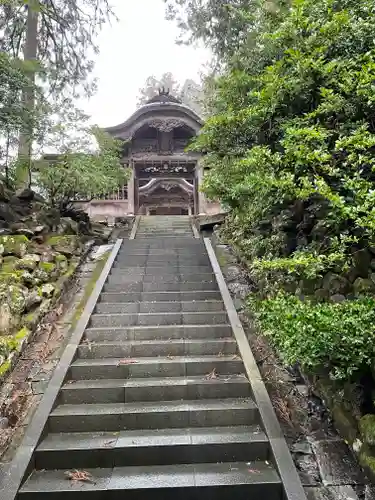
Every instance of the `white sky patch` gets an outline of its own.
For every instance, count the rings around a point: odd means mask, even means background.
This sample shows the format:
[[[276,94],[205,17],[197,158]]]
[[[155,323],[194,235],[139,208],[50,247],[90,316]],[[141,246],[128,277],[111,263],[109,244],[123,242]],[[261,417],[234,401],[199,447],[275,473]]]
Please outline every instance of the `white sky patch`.
[[[105,26],[99,38],[98,43],[101,52],[96,58],[94,74],[98,79],[98,92],[88,101],[77,102],[79,106],[92,117],[91,121],[103,127],[116,125],[124,121],[135,111],[138,93],[148,76],[153,75],[159,78],[162,73],[170,71],[179,82],[183,83],[185,79],[192,78],[199,82],[199,74],[205,64],[210,58],[210,53],[206,48],[180,46],[175,43],[178,33],[178,29],[175,23],[165,20],[165,5],[163,0],[110,0],[119,21]]]

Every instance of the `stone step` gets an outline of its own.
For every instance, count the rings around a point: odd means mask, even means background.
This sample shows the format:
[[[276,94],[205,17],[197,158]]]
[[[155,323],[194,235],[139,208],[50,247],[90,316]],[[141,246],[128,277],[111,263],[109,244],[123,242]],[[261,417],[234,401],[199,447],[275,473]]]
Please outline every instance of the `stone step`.
[[[131,327],[93,328],[89,328],[85,330],[84,338],[91,342],[118,341],[136,340],[139,341],[143,340],[172,339],[200,339],[205,338],[220,339],[232,337],[232,330],[230,325],[169,325],[161,327],[153,327],[145,326]]]
[[[167,243],[164,237],[156,238],[155,236],[152,241],[150,240],[144,241],[143,239],[137,240],[129,240],[124,242],[120,250],[120,253],[128,248],[136,247],[146,247],[153,248],[164,247],[170,249],[183,249],[197,247],[205,247],[204,240],[200,239],[190,238],[184,240],[183,245],[181,242],[181,237],[169,238]]]
[[[109,276],[107,282],[109,284],[118,284],[147,283],[159,283],[161,282],[166,284],[181,283],[191,283],[203,281],[204,282],[210,282],[215,281],[215,277],[213,273],[199,274],[180,274],[182,273],[174,274],[156,275],[141,273],[143,274],[135,273],[119,272],[114,271]]]
[[[138,239],[149,236],[154,237],[159,237],[163,236],[170,237],[177,237],[184,236],[190,238],[192,237],[192,229],[183,227],[179,228],[175,227],[167,229],[157,228],[141,228],[137,230],[136,238]]]
[[[194,239],[186,241],[181,241],[181,238],[178,238],[178,242],[173,242],[169,239],[162,238],[159,242],[144,240],[133,240],[132,244],[125,243],[123,247],[119,250],[119,255],[126,255],[129,253],[138,251],[141,253],[146,253],[151,254],[155,252],[156,255],[163,250],[172,254],[184,255],[188,257],[190,251],[190,257],[192,252],[202,253],[206,252],[206,247],[202,240],[194,240]]]
[[[204,266],[186,266],[178,264],[172,265],[165,263],[165,265],[153,266],[146,265],[144,266],[129,266],[124,263],[115,263],[111,271],[111,274],[118,273],[134,273],[138,272],[148,274],[152,274],[156,276],[167,274],[176,274],[180,273],[185,274],[189,274],[212,273],[212,269],[210,265]]]
[[[101,469],[88,469],[87,472],[92,475],[92,482],[74,482],[67,480],[66,470],[46,470],[34,471],[20,490],[20,498],[27,500],[52,500],[64,498],[68,500],[85,499],[95,500],[99,499],[114,500],[144,500],[152,498],[167,500],[190,500],[203,497],[218,500],[245,500],[254,499],[281,500],[283,495],[282,485],[276,470],[268,463],[260,461],[251,463],[251,470],[247,462],[229,462],[225,463],[168,465],[105,468]]]
[[[258,410],[251,398],[228,398],[226,399],[214,399],[204,400],[149,402],[65,405],[57,406],[51,413],[48,420],[48,427],[51,433],[70,432],[88,432],[107,431],[116,432],[122,430],[179,428],[188,427],[204,427],[229,426],[259,424]]]
[[[223,300],[219,291],[207,290],[205,291],[170,292],[138,292],[132,293],[110,292],[103,292],[100,296],[100,302],[107,302],[111,303],[118,302],[123,302],[127,303],[134,302],[171,302],[178,301],[182,302],[203,301],[219,301]]]
[[[128,326],[146,326],[181,325],[224,324],[228,323],[228,318],[226,312],[215,311],[213,312],[184,312],[180,313],[176,312],[128,314],[101,314],[95,313],[90,317],[89,327],[105,327]]]
[[[119,301],[111,303],[109,302],[100,302],[96,305],[95,312],[101,314],[124,313],[128,314],[141,313],[152,313],[175,312],[219,312],[225,310],[223,302],[219,300],[213,301],[179,301],[169,302],[165,301],[157,302],[130,302],[128,303]]]
[[[85,342],[78,347],[78,352],[79,358],[89,359],[110,357],[114,358],[129,357],[145,357],[199,355],[233,355],[237,353],[237,345],[234,338],[224,339],[204,339],[181,339],[129,341],[117,341],[94,343]]]
[[[132,257],[137,257],[161,259],[169,259],[167,260],[176,259],[193,260],[193,257],[207,258],[207,254],[205,249],[201,247],[196,247],[180,249],[172,249],[167,247],[155,248],[135,248],[131,247],[117,255],[116,262],[120,259],[124,259]]]
[[[179,243],[172,244],[169,240],[167,242],[164,237],[163,240],[158,243],[151,244],[145,240],[134,240],[135,243],[130,245],[125,244],[125,246],[119,251],[119,255],[125,255],[137,252],[158,255],[163,250],[170,254],[182,255],[187,257],[191,256],[192,252],[200,254],[206,252],[206,248],[202,240],[190,240],[181,242],[181,238],[179,238]]]
[[[123,245],[120,250],[120,253],[132,248],[144,248],[153,249],[164,248],[168,250],[181,250],[186,251],[186,249],[204,249],[205,247],[204,240],[200,239],[190,238],[184,238],[182,243],[180,236],[175,238],[170,238],[166,241],[165,236],[158,237],[160,238],[154,237],[152,240],[148,239],[147,240],[143,239],[125,241]]]
[[[163,270],[170,269],[172,273],[176,270],[180,271],[185,269],[185,272],[189,273],[193,271],[197,268],[202,268],[211,273],[212,269],[207,259],[198,259],[198,257],[193,260],[187,261],[183,259],[172,259],[167,256],[161,256],[157,258],[154,256],[149,257],[137,255],[139,256],[131,256],[122,260],[117,260],[115,263],[115,267],[125,271],[126,269],[133,270],[133,268],[140,268],[144,271],[145,267],[149,273],[154,268],[156,273],[160,274],[160,267]],[[201,272],[200,269],[196,272]]]
[[[156,232],[152,233],[150,232],[146,232],[144,233],[139,233],[136,237],[138,241],[143,240],[151,240],[157,237],[161,238],[162,237],[168,240],[169,239],[175,239],[176,235],[177,234],[173,234],[170,232]],[[182,240],[189,240],[193,237],[192,233],[185,232],[181,232],[178,237]],[[174,230],[173,233],[175,233]]]
[[[59,404],[92,404],[121,403],[154,401],[192,400],[217,398],[221,399],[237,397],[244,398],[251,396],[250,386],[245,376],[236,374],[219,376],[212,380],[201,376],[160,378],[144,378],[127,380],[117,379],[69,381],[62,388],[59,399]]]
[[[201,258],[207,258],[207,255],[203,251],[199,250],[198,251],[192,250],[189,254],[184,251],[178,252],[172,252],[167,249],[153,250],[149,251],[141,249],[129,249],[129,251],[121,254],[117,256],[116,262],[127,259],[131,257],[137,257],[145,259],[155,259],[161,261],[166,261],[166,263],[176,261],[195,260],[191,257],[193,252],[196,260],[197,257]]]
[[[201,355],[201,356],[148,357],[128,358],[77,359],[76,359],[69,368],[69,378],[75,380],[106,379],[146,378],[153,377],[172,377],[195,376],[210,377],[210,374],[223,375],[241,374],[243,371],[243,365],[242,360],[236,355],[220,356]]]
[[[187,230],[191,229],[191,225],[190,221],[175,221],[172,223],[167,223],[169,222],[163,223],[161,220],[159,224],[154,222],[149,223],[142,221],[139,225],[138,230],[146,230],[148,229],[154,231],[160,230],[166,232],[180,229]]]
[[[142,221],[139,225],[139,230],[145,229],[156,230],[158,229],[168,231],[166,230],[179,229],[191,229],[191,225],[190,221],[175,221],[172,223],[162,223],[164,222],[157,223],[153,222],[149,223]]]
[[[212,281],[206,282],[201,281],[197,282],[164,283],[162,282],[146,283],[133,283],[129,284],[113,283],[106,283],[104,286],[104,292],[123,292],[127,293],[148,292],[185,292],[194,291],[198,292],[203,291],[214,291],[219,289],[216,281]]]
[[[167,259],[158,261],[146,259],[138,257],[133,257],[120,261],[120,260],[115,263],[115,268],[124,269],[140,268],[148,270],[151,268],[155,269],[157,268],[159,269],[154,271],[159,274],[162,274],[166,269],[170,269],[174,270],[176,268],[180,270],[184,270],[185,269],[188,273],[194,267],[205,268],[210,273],[212,272],[212,268],[210,266],[208,260],[197,260],[188,262],[182,261],[176,261],[172,262]]]
[[[122,431],[115,434],[110,432],[92,433],[68,433],[50,434],[41,442],[36,452],[36,468],[49,470],[54,469],[85,469],[93,467],[109,467],[203,463],[232,462],[242,461],[246,462],[260,460],[265,461],[269,459],[269,441],[259,426],[252,426],[193,428],[177,429]]]

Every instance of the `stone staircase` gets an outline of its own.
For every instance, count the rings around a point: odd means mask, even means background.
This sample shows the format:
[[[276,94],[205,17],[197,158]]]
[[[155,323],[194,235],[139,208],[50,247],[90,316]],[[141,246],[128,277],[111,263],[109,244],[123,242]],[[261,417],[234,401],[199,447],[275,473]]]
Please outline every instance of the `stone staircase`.
[[[137,239],[151,238],[154,239],[169,237],[173,238],[182,237],[192,238],[193,236],[190,216],[145,216],[141,218],[137,231],[136,236]]]
[[[143,217],[140,222],[135,240],[123,242],[51,413],[42,439],[33,454],[33,469],[16,496],[23,500],[62,499],[70,500],[164,499],[230,499],[235,495],[237,500],[286,500],[282,482],[275,468],[269,442],[240,357],[222,298],[203,240],[193,239],[189,217]],[[83,470],[86,480],[74,480]]]

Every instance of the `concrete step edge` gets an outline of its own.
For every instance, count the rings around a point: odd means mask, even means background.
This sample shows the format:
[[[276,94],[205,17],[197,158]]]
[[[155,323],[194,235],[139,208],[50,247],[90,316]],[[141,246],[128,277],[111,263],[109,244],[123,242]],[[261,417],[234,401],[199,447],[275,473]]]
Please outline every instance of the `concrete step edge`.
[[[20,491],[20,499],[29,495],[40,494],[43,499],[47,493],[49,498],[54,498],[54,493],[58,494],[62,492],[69,498],[78,498],[81,492],[97,491],[110,492],[112,498],[123,498],[125,491],[143,492],[142,498],[147,498],[148,492],[162,490],[164,498],[176,498],[177,492],[188,491],[194,494],[202,495],[201,487],[207,493],[214,494],[218,487],[222,489],[227,488],[225,499],[236,494],[236,487],[241,488],[242,498],[244,493],[243,489],[244,485],[249,495],[255,494],[258,499],[262,493],[267,500],[281,500],[282,490],[281,478],[270,463],[253,461],[250,468],[246,462],[213,463],[154,466],[119,467],[104,469],[90,469],[86,472],[92,475],[93,483],[79,483],[79,491],[71,486],[71,482],[67,481],[66,470],[49,471],[49,470],[34,471],[22,487]]]
[[[149,416],[155,413],[197,411],[213,410],[214,411],[243,409],[248,410],[256,410],[257,406],[251,398],[226,398],[224,399],[210,399],[175,401],[152,402],[118,403],[82,404],[59,405],[51,412],[50,416],[55,416],[60,417],[64,416],[95,415],[99,416],[104,415],[139,414],[145,414],[146,409]]]
[[[125,388],[129,387],[133,388],[138,387],[167,387],[177,385],[195,385],[204,383],[205,384],[215,386],[221,384],[231,383],[248,384],[249,382],[244,373],[238,373],[240,374],[222,375],[217,375],[215,379],[207,379],[206,377],[198,376],[170,377],[167,381],[165,377],[161,378],[136,378],[121,380],[123,379],[96,379],[74,380],[66,382],[61,389],[64,390],[77,390],[91,388]]]
[[[71,365],[72,367],[79,366],[101,366],[105,365],[116,366],[125,366],[134,364],[138,365],[145,365],[165,363],[202,363],[206,362],[223,363],[230,361],[242,363],[242,361],[240,357],[236,355],[226,355],[222,356],[204,355],[198,356],[182,356],[162,357],[164,356],[156,357],[139,357],[131,358],[130,363],[122,362],[125,358],[104,358],[90,359],[77,358]]]
[[[171,444],[171,436],[186,435],[200,440],[195,441],[191,439],[189,443],[193,446],[202,443],[208,444],[223,443],[223,434],[229,439],[223,444],[232,443],[250,443],[255,441],[268,443],[269,441],[266,435],[259,425],[254,424],[249,426],[217,427],[186,428],[182,429],[164,429],[162,433],[158,430],[140,430],[130,431],[126,430],[119,433],[105,432],[101,433],[89,432],[83,433],[79,432],[73,433],[51,433],[46,436],[39,445],[37,451],[65,451],[67,443],[71,444],[70,450],[87,450],[87,442],[92,442],[91,448],[103,449],[103,443],[100,447],[98,443],[110,441],[108,449],[114,449],[119,439],[127,439],[126,447],[137,447],[141,444],[145,447],[151,447],[155,446],[155,442],[149,440],[148,437],[158,437],[158,446],[175,446],[175,444]],[[207,440],[203,439],[206,435]]]

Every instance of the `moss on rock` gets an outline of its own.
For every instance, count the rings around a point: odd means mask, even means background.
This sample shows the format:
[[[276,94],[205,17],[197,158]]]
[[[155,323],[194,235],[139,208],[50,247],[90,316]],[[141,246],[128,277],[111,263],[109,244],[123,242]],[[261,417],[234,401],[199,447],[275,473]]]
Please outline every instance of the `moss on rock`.
[[[98,280],[109,257],[111,251],[108,251],[100,258],[96,266],[91,275],[90,279],[85,288],[83,296],[81,300],[76,309],[72,318],[71,327],[73,329],[75,328],[92,293]]]
[[[366,279],[359,277],[354,281],[353,287],[354,293],[356,297],[368,294],[374,291],[375,287],[375,285],[373,281],[369,279]]]
[[[52,247],[55,251],[68,257],[74,255],[79,247],[80,246],[78,237],[74,235],[65,235],[61,236],[52,236],[46,240],[46,244]]]
[[[14,338],[19,342],[19,341],[23,341],[26,338],[31,334],[31,332],[27,327],[23,327],[15,334]]]
[[[40,269],[49,274],[53,274],[56,269],[56,264],[52,262],[40,262],[39,267]]]
[[[370,476],[370,479],[374,480],[375,478],[375,457],[373,452],[368,445],[363,445],[359,453],[359,460],[360,464],[364,469],[366,473]]]
[[[3,272],[11,272],[15,270],[18,266],[19,259],[17,257],[13,256],[7,256],[3,258],[3,260],[1,270]]]
[[[68,260],[66,256],[62,254],[57,254],[54,256],[54,260],[56,264],[56,265],[60,272],[60,274],[64,273],[68,268],[69,264]]]
[[[2,377],[8,372],[11,367],[11,364],[9,360],[6,360],[5,362],[0,365],[0,377]]]
[[[362,417],[359,422],[359,429],[361,434],[362,440],[366,443],[371,446],[375,446],[375,414],[367,414]]]
[[[36,268],[40,260],[40,256],[36,254],[30,254],[26,255],[17,261],[16,266],[18,269],[22,269],[32,271]]]
[[[24,235],[6,235],[4,236],[0,236],[0,243],[4,248],[3,255],[14,255],[21,258],[26,254],[30,242],[28,238]]]
[[[45,297],[49,298],[53,296],[55,291],[55,286],[53,285],[54,284],[48,283],[39,288],[40,294],[44,297]]]

